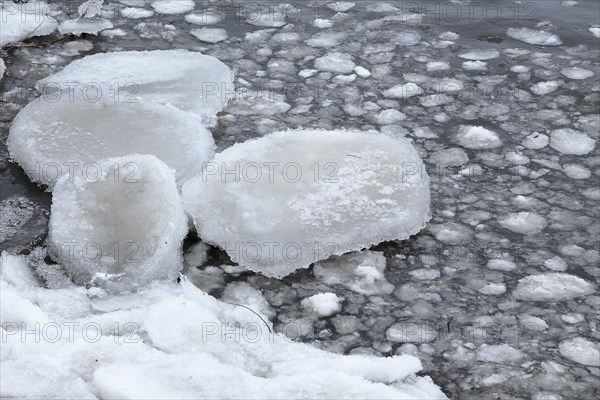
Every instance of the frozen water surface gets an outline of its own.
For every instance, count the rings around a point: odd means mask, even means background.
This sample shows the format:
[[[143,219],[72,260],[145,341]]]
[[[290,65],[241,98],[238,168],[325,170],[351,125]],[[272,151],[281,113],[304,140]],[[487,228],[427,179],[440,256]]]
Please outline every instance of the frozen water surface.
[[[595,1],[542,1],[518,2],[426,1],[415,3],[370,0],[347,2],[313,1],[290,4],[223,1],[197,2],[181,14],[160,14],[145,0],[105,1],[93,19],[108,19],[115,27],[82,39],[52,31],[27,37],[34,27],[12,25],[19,38],[3,46],[1,57],[7,67],[0,87],[0,233],[2,283],[0,303],[3,333],[0,397],[74,398],[221,397],[393,397],[436,398],[427,375],[452,399],[590,399],[598,397],[598,269],[599,133],[599,3]],[[111,295],[96,286],[75,286],[63,265],[48,258],[47,229],[52,194],[32,183],[20,165],[9,161],[6,139],[16,114],[41,94],[34,89],[35,82],[61,72],[71,61],[85,62],[78,71],[68,69],[58,88],[68,91],[67,82],[103,85],[103,102],[116,88],[130,96],[126,83],[138,83],[137,97],[200,113],[204,105],[200,67],[188,57],[126,58],[130,51],[180,49],[217,58],[210,83],[220,82],[225,66],[236,72],[235,93],[230,78],[225,94],[234,97],[227,107],[220,101],[206,114],[219,152],[237,143],[291,128],[373,130],[412,141],[430,176],[432,221],[415,236],[324,260],[279,280],[256,274],[232,261],[226,252],[189,233],[179,253],[185,255],[182,273],[209,296],[187,283],[165,282],[144,287],[133,295]],[[79,321],[74,343],[68,343],[68,327],[63,326],[61,343],[25,341],[5,322],[65,322]],[[222,343],[221,330],[202,341],[202,322],[236,324],[243,331],[226,331],[227,338],[246,338],[233,347]],[[50,27],[77,17],[79,4],[49,1]],[[268,335],[270,329],[304,343],[251,345],[253,329]],[[228,38],[216,43],[201,42],[189,32],[203,26],[227,31]],[[100,324],[104,331],[96,345],[83,340],[81,327],[90,321]],[[463,127],[480,127],[496,134],[473,135],[461,144],[456,136]],[[122,62],[110,57],[105,64],[85,64],[88,56],[100,53],[121,54]],[[154,11],[154,15],[139,20],[120,12],[127,7]],[[301,301],[326,293],[325,301],[304,307]],[[315,62],[332,54],[344,54],[331,64]],[[133,332],[139,343],[114,343]],[[152,212],[139,219],[156,219]],[[218,93],[218,86],[204,89]]]

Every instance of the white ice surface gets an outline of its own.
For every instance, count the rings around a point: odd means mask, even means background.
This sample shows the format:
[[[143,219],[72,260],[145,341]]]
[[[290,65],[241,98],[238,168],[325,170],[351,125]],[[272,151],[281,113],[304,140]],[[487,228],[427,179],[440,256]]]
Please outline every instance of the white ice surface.
[[[157,13],[170,15],[175,14],[180,14],[187,13],[191,11],[195,8],[195,4],[193,0],[159,0],[152,3],[151,4],[152,7]]]
[[[77,35],[78,36],[82,34],[91,34],[95,35],[106,29],[110,29],[113,28],[113,24],[110,20],[104,19],[82,19],[76,18],[61,22],[58,28],[59,32],[64,35],[69,34]]]
[[[562,40],[555,34],[546,31],[527,28],[508,28],[507,35],[512,38],[521,41],[525,43],[534,45],[551,46],[558,46],[562,44]]]
[[[35,100],[21,110],[13,122],[7,142],[11,156],[21,165],[33,181],[48,185],[50,191],[61,175],[81,176],[96,173],[93,163],[104,158],[123,156],[132,153],[153,154],[176,170],[177,181],[181,184],[201,171],[203,162],[210,160],[214,154],[215,146],[211,133],[192,115],[172,106],[146,102],[135,98],[125,98],[121,102],[111,101],[90,102],[79,99],[71,102],[67,93],[57,93],[61,99],[53,102],[43,97]]]
[[[199,29],[194,29],[189,32],[198,39],[204,42],[209,43],[217,43],[226,40],[228,37],[227,30],[220,28],[197,28]]]
[[[4,76],[4,74],[6,70],[6,66],[4,61],[1,57],[0,60],[0,82]]]
[[[404,138],[394,138],[381,134],[351,131],[298,130],[274,133],[259,139],[235,145],[216,155],[211,166],[205,168],[205,172],[184,185],[183,193],[186,210],[193,218],[200,237],[207,242],[223,248],[235,262],[271,277],[281,277],[331,255],[357,250],[387,240],[404,239],[420,231],[429,219],[429,179],[414,147]]]
[[[498,147],[502,144],[502,142],[498,134],[491,130],[479,126],[461,125],[456,136],[457,142],[463,147],[471,149],[490,149]]]
[[[596,141],[584,133],[570,128],[561,128],[561,129],[552,130],[550,138],[550,147],[563,154],[570,155],[584,155],[589,153],[596,147]]]
[[[102,53],[84,57],[69,64],[60,72],[38,81],[36,88],[48,96],[58,90],[69,92],[74,88],[75,96],[81,98],[84,89],[93,86],[92,91],[99,87],[105,97],[117,91],[123,96],[137,97],[162,104],[169,103],[183,110],[192,112],[201,118],[206,125],[213,125],[216,121],[216,115],[226,104],[234,90],[232,71],[218,59],[195,52],[180,50],[167,50],[163,51],[134,51]]]
[[[25,3],[15,3],[7,1],[5,2],[0,2],[0,21],[1,25],[0,32],[0,49],[11,43],[16,43],[31,37],[49,35],[57,28],[58,24],[55,19],[46,14],[50,11],[49,5],[45,2],[39,1],[32,1]]]
[[[62,263],[73,281],[81,285],[90,284],[116,292],[134,291],[155,280],[165,279],[174,280],[183,265],[182,242],[188,231],[188,222],[184,212],[175,182],[174,171],[156,157],[149,155],[130,155],[119,158],[111,158],[95,163],[97,176],[76,176],[72,179],[65,175],[54,187],[48,238],[49,250],[53,258]]]
[[[573,339],[562,341],[559,345],[559,350],[562,356],[570,360],[578,363],[584,365],[596,367],[600,367],[600,351],[598,342],[593,342],[587,339],[581,337],[577,337]]]
[[[274,399],[300,398],[441,399],[446,398],[429,377],[417,377],[422,365],[416,357],[406,355],[383,358],[361,355],[346,356],[330,353],[270,332],[271,324],[245,308],[222,303],[183,280],[181,284],[154,284],[133,295],[109,295],[75,286],[53,290],[42,288],[26,270],[28,264],[4,252],[0,262],[2,299],[0,316],[4,329],[0,330],[2,337],[0,396],[4,398],[111,399],[180,399],[223,398]],[[36,342],[34,333],[25,334],[24,329],[35,330],[37,322],[40,340]]]
[[[516,298],[521,300],[536,301],[546,301],[553,302],[573,299],[594,293],[596,289],[593,284],[573,275],[557,272],[547,273],[527,276],[519,280],[517,287],[513,293]]]
[[[343,299],[339,298],[335,293],[318,293],[302,300],[301,303],[302,308],[307,312],[320,318],[324,317],[328,317],[341,311],[342,307],[341,303]]]

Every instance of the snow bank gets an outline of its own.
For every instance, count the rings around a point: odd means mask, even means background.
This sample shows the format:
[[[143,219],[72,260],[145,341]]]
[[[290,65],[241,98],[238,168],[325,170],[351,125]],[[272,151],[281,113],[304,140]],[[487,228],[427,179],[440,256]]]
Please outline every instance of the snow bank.
[[[99,90],[105,97],[116,91],[127,99],[138,98],[163,104],[169,103],[183,110],[192,112],[201,118],[206,126],[216,123],[216,115],[226,104],[234,90],[232,72],[228,67],[217,59],[200,53],[181,50],[166,50],[164,51],[131,51],[95,54],[72,62],[60,72],[39,81],[35,86],[45,95],[50,96],[59,90],[66,92],[74,91],[77,97],[83,97],[87,90],[92,92]]]
[[[0,262],[2,299],[0,317],[4,328],[0,330],[3,343],[2,359],[3,377],[0,383],[0,396],[5,397],[103,399],[180,398],[235,398],[264,399],[303,398],[442,399],[447,398],[429,378],[414,375],[422,369],[419,359],[405,354],[388,358],[359,355],[346,356],[329,353],[270,332],[271,324],[263,322],[258,316],[244,308],[222,303],[183,280],[181,284],[155,284],[134,295],[113,296],[74,286],[53,290],[41,288],[20,258],[4,253]]]
[[[112,291],[134,291],[157,279],[169,279],[174,280],[183,263],[181,245],[189,229],[175,182],[173,171],[152,155],[130,155],[119,158],[112,158],[94,163],[96,176],[74,177],[64,176],[54,187],[48,238],[50,252],[54,259],[63,264],[73,281],[80,285],[90,284],[100,286]]]
[[[145,102],[137,99],[129,99],[124,102],[87,102],[82,100],[70,101],[69,95],[60,95],[59,101],[51,102],[43,97],[31,103],[21,110],[12,124],[7,142],[11,156],[22,166],[32,180],[49,186],[50,191],[61,175],[83,176],[96,173],[94,162],[105,158],[123,156],[134,153],[155,155],[176,171],[177,181],[181,184],[201,171],[202,163],[211,159],[214,154],[215,146],[212,135],[195,117],[172,106]]]
[[[27,3],[20,4],[8,2],[0,2],[0,20],[2,24],[0,31],[0,49],[11,43],[16,43],[31,37],[49,35],[57,28],[58,24],[55,19],[47,15],[49,8],[47,2],[37,1],[31,1]]]
[[[236,145],[215,156],[202,175],[189,181],[183,187],[184,204],[203,240],[225,249],[234,261],[248,268],[272,277],[281,277],[331,255],[358,250],[386,240],[405,239],[421,230],[430,217],[429,178],[416,151],[407,140],[378,134],[353,131],[298,130],[277,133]]]

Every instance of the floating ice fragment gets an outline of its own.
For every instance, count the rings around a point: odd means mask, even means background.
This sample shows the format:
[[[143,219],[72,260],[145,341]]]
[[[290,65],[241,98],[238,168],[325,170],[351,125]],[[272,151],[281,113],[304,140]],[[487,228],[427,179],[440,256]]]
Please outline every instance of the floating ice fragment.
[[[534,45],[551,46],[557,46],[562,45],[562,40],[556,35],[546,31],[527,28],[509,28],[507,32],[508,36],[519,41]]]
[[[466,61],[462,63],[462,68],[466,70],[477,71],[486,71],[487,69],[487,63],[483,61]]]
[[[77,176],[72,180],[65,176],[57,182],[53,195],[48,241],[52,257],[64,266],[73,281],[81,285],[92,284],[115,292],[134,291],[157,279],[174,279],[182,266],[182,242],[188,231],[188,225],[175,182],[174,172],[166,165],[152,155],[129,155],[124,157],[107,159],[96,163],[98,175],[94,180]]]
[[[593,26],[589,28],[589,32],[593,35],[598,38],[600,38],[600,26]]]
[[[317,28],[322,29],[330,28],[334,26],[334,22],[328,19],[315,18],[315,20],[313,22],[313,26]]]
[[[517,266],[513,261],[504,259],[490,259],[487,264],[486,267],[493,270],[504,271],[506,272],[511,271],[517,268]]]
[[[189,14],[185,16],[185,20],[190,23],[198,25],[210,25],[218,23],[223,19],[223,15],[221,13],[206,11],[205,12]]]
[[[419,103],[425,108],[434,107],[447,104],[453,102],[454,98],[446,94],[432,94],[430,95],[423,96],[419,99]]]
[[[423,90],[420,86],[415,83],[408,83],[394,86],[384,91],[383,94],[386,98],[400,98],[404,99],[418,95],[422,94]]]
[[[547,220],[542,216],[532,212],[519,212],[517,213],[512,213],[499,219],[500,225],[505,228],[514,232],[524,234],[531,234],[538,233],[547,226]]]
[[[427,63],[426,66],[427,71],[431,72],[436,71],[440,71],[447,70],[451,69],[449,63],[442,61],[433,61]]]
[[[578,80],[585,79],[592,77],[595,73],[589,70],[577,67],[572,67],[570,68],[565,68],[561,70],[561,74],[565,76],[570,79]]]
[[[24,107],[13,121],[7,143],[11,155],[27,173],[32,181],[47,185],[51,191],[58,178],[65,175],[93,178],[97,172],[95,161],[105,158],[123,156],[133,153],[151,154],[156,156],[176,171],[177,180],[181,184],[201,171],[202,163],[211,159],[214,154],[215,146],[211,133],[192,115],[171,106],[132,100],[124,102],[88,102],[81,100],[71,102],[67,94],[55,102],[37,100]]]
[[[304,310],[310,314],[316,315],[318,318],[328,317],[339,312],[342,308],[341,303],[343,299],[339,298],[335,293],[319,293],[302,300],[301,305]]]
[[[581,337],[577,337],[573,339],[562,341],[559,345],[559,350],[562,356],[570,360],[578,363],[584,365],[596,367],[600,367],[600,352],[598,343]]]
[[[554,81],[545,81],[539,82],[535,84],[531,87],[531,91],[535,94],[541,96],[551,93],[557,90],[565,82],[561,81],[552,80]]]
[[[359,252],[350,253],[340,256],[333,256],[326,260],[318,262],[314,266],[314,275],[324,283],[328,285],[341,285],[354,292],[367,295],[377,295],[390,294],[394,289],[394,285],[390,284],[385,277],[384,272],[386,265],[386,259],[382,252],[368,251],[363,251]]]
[[[286,19],[288,12],[293,13],[295,12],[295,7],[289,4],[280,4],[276,6],[268,5],[264,6],[244,7],[240,7],[239,16],[245,18],[245,22],[251,25],[262,27],[281,27],[286,25]],[[296,16],[296,14],[292,14],[291,17]]]
[[[427,343],[435,341],[438,335],[436,327],[423,322],[401,322],[393,325],[386,330],[386,335],[387,339],[394,342],[409,343]]]
[[[166,50],[164,51],[135,51],[104,53],[87,56],[68,65],[60,72],[43,79],[36,84],[36,88],[49,97],[59,90],[74,94],[79,99],[88,92],[98,92],[107,97],[117,93],[128,98],[137,97],[162,104],[169,103],[186,111],[190,111],[200,117],[206,125],[213,125],[216,121],[216,115],[226,104],[231,97],[228,93],[233,91],[233,75],[230,69],[218,59],[195,52],[180,50]]]
[[[49,35],[57,28],[58,24],[55,19],[46,14],[51,10],[46,2],[38,1],[32,1],[24,3],[0,2],[0,20],[1,24],[0,35],[0,49],[11,43],[16,43],[31,37]]]
[[[330,32],[328,31],[326,32],[319,33],[305,42],[310,46],[320,48],[331,48],[337,46],[344,41],[348,34],[341,32]]]
[[[464,225],[453,222],[447,222],[447,223],[431,225],[429,229],[438,240],[443,243],[452,244],[458,244],[463,243],[469,240],[473,233],[471,229]]]
[[[345,12],[355,7],[356,3],[352,2],[340,1],[336,1],[338,2],[332,2],[327,4],[327,7],[334,11],[339,12]]]
[[[548,136],[540,133],[534,132],[526,137],[523,141],[522,145],[529,149],[541,149],[547,146],[550,140]]]
[[[195,5],[193,0],[159,0],[151,3],[151,5],[157,13],[170,15],[175,14],[181,14],[190,12],[194,9]]]
[[[200,40],[204,42],[211,43],[217,43],[226,40],[228,37],[227,30],[220,28],[200,28],[198,29],[194,29],[190,31],[191,34]]]
[[[402,138],[395,139],[381,134],[347,131],[300,130],[274,133],[259,139],[235,145],[219,154],[201,175],[184,185],[183,192],[186,209],[193,218],[201,239],[225,249],[233,260],[257,272],[279,278],[319,260],[367,247],[385,240],[404,239],[420,231],[429,219],[429,180],[421,160],[410,143]]]
[[[499,57],[499,52],[494,49],[483,49],[481,50],[473,50],[463,53],[459,54],[458,57],[463,59],[475,61],[485,61]]]
[[[1,57],[0,59],[0,81],[1,81],[3,77],[6,70],[6,66],[4,61]]]
[[[513,293],[517,299],[531,301],[558,301],[569,300],[594,293],[595,289],[594,285],[576,276],[564,273],[556,272],[548,273],[527,276],[519,280],[517,287]]]
[[[502,141],[496,132],[490,130],[479,126],[461,125],[456,136],[457,142],[463,147],[471,149],[490,149],[498,147],[502,145]]]
[[[371,76],[372,75],[370,71],[365,68],[361,66],[357,66],[354,68],[354,72],[359,76],[362,78],[367,78]]]
[[[565,174],[569,177],[573,179],[587,179],[591,177],[591,173],[588,169],[581,165],[575,164],[567,164],[563,166]]]
[[[351,56],[347,54],[336,52],[331,52],[322,57],[315,59],[315,68],[321,71],[326,71],[343,74],[350,73],[353,71],[356,65],[352,60]]]
[[[550,142],[550,146],[557,151],[563,154],[572,155],[584,155],[589,153],[596,147],[596,141],[583,133],[569,128],[560,128],[562,129],[557,129],[551,132]]]
[[[521,360],[525,355],[520,351],[511,346],[506,344],[492,345],[482,344],[477,351],[477,359],[480,361],[496,363],[501,364],[505,364],[515,362]]]
[[[375,118],[378,125],[388,125],[396,123],[404,120],[407,118],[405,114],[397,110],[393,109],[386,109],[378,113]]]
[[[568,265],[563,259],[558,256],[555,256],[555,257],[548,259],[544,261],[544,266],[554,271],[557,271],[562,272],[568,269]]]
[[[120,13],[122,17],[132,19],[143,19],[151,17],[154,15],[154,12],[150,10],[142,9],[144,8],[132,7],[127,7],[120,10]]]

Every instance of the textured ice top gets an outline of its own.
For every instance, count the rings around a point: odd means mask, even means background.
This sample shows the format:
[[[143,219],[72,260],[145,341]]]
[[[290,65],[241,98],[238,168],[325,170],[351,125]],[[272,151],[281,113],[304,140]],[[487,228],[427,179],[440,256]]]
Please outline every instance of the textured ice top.
[[[192,112],[200,117],[205,124],[213,125],[216,121],[216,115],[233,95],[234,91],[232,71],[218,59],[200,53],[183,50],[166,50],[164,51],[131,51],[95,54],[72,62],[60,72],[39,81],[36,86],[42,93],[48,94],[60,90],[75,93],[76,97],[83,97],[86,90],[92,92],[100,88],[104,96],[117,92],[130,98],[139,98],[163,104],[169,103],[183,110]]]
[[[217,155],[200,176],[184,184],[183,193],[186,210],[193,218],[200,236],[203,240],[221,247],[239,264],[272,277],[282,277],[298,269],[334,254],[338,255],[389,240],[404,239],[422,229],[430,217],[429,178],[415,149],[405,138],[394,138],[381,134],[352,131],[299,130],[274,133],[259,139],[237,144]]]
[[[47,2],[33,1],[23,4],[19,4],[8,2],[0,2],[0,20],[1,24],[0,33],[0,49],[10,43],[16,43],[30,37],[47,35],[53,32],[57,27],[57,22],[51,17],[47,15],[49,8]]]
[[[50,394],[55,398],[91,399],[100,398],[137,399],[160,398],[164,399],[235,398],[261,399],[308,398],[441,399],[447,398],[429,377],[415,376],[422,368],[419,359],[409,354],[385,358],[363,355],[338,355],[321,350],[272,332],[271,323],[242,307],[227,304],[208,295],[185,280],[180,284],[155,284],[134,295],[107,295],[96,288],[87,289],[70,285],[54,290],[42,288],[24,258],[3,253],[0,259],[0,289],[2,293],[0,316],[2,339],[2,379],[0,387],[3,398],[41,398]],[[23,336],[19,329],[36,330],[36,322],[47,336],[36,342],[34,334]],[[290,325],[290,333],[299,326]],[[60,333],[54,341],[56,329]]]
[[[174,280],[183,265],[181,246],[188,229],[188,225],[175,182],[173,171],[165,164],[152,155],[129,155],[124,157],[112,158],[94,163],[93,174],[73,177],[65,176],[57,182],[53,195],[48,240],[51,256],[63,265],[74,282],[83,285],[90,284],[102,287],[114,292],[134,291],[154,280],[163,279]]]
[[[201,171],[202,163],[211,159],[214,154],[215,146],[212,135],[193,115],[169,105],[162,105],[124,96],[121,102],[113,101],[90,102],[76,97],[72,102],[67,93],[56,93],[53,99],[42,97],[34,101],[21,110],[13,122],[7,143],[12,157],[21,165],[33,181],[48,185],[49,191],[61,176],[68,174],[80,176],[95,169],[86,165],[108,157],[116,157],[134,153],[155,155],[175,170],[177,179],[180,184]]]

